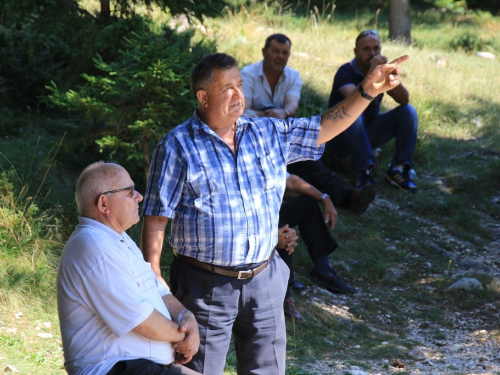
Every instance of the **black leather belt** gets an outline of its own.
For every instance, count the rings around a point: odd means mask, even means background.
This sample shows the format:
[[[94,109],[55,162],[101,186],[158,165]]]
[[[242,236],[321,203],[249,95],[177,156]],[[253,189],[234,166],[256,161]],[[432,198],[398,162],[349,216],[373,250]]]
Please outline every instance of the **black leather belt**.
[[[182,261],[186,263],[201,269],[214,273],[226,276],[234,277],[240,279],[247,279],[251,278],[255,276],[265,269],[275,254],[274,248],[269,258],[263,263],[255,268],[246,270],[234,271],[212,265],[207,263],[201,262],[194,258],[183,255],[174,250],[174,255]]]

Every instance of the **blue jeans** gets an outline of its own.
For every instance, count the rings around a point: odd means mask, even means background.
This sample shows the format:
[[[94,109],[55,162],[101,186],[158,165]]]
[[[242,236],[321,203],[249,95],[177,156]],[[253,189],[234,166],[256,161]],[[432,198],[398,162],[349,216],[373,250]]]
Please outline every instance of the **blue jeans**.
[[[326,143],[327,152],[342,156],[350,155],[352,160],[352,165],[356,172],[360,172],[364,169],[373,165],[374,161],[372,150],[388,143],[391,139],[395,138],[396,142],[396,149],[390,166],[396,166],[402,164],[406,164],[413,168],[413,154],[417,137],[418,121],[418,117],[416,109],[409,104],[399,106],[394,109],[378,115],[373,122],[367,123],[363,114],[347,129],[336,137]]]

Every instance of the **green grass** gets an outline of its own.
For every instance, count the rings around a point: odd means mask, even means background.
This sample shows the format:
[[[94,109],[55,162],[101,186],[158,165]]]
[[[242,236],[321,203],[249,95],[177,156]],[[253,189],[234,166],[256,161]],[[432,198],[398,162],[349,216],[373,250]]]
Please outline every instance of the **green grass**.
[[[314,361],[322,360],[333,373],[341,373],[336,364],[342,362],[370,371],[369,358],[383,367],[393,358],[407,359],[406,353],[420,343],[406,340],[404,332],[409,318],[450,328],[449,312],[481,310],[486,305],[499,307],[498,293],[493,291],[445,292],[446,288],[457,279],[458,266],[437,252],[437,248],[453,253],[457,250],[480,249],[492,242],[496,234],[490,225],[500,218],[500,204],[491,202],[500,200],[500,135],[497,130],[500,122],[500,80],[497,61],[480,59],[462,47],[472,43],[499,56],[500,47],[497,35],[500,28],[500,18],[480,13],[459,16],[420,11],[414,15],[412,35],[415,41],[411,47],[383,41],[383,53],[392,58],[407,53],[412,58],[404,64],[403,81],[419,114],[419,134],[415,157],[416,181],[420,190],[416,195],[402,194],[383,183],[383,174],[394,148],[392,143],[383,147],[380,174],[376,177],[377,201],[361,216],[342,211],[333,234],[340,246],[331,258],[342,278],[363,291],[362,297],[346,298],[330,295],[311,288],[306,295],[295,296],[297,305],[306,319],[304,326],[287,323],[287,374],[311,374]],[[72,230],[77,219],[72,192],[76,176],[89,160],[72,146],[76,140],[62,134],[69,129],[64,119],[0,114],[0,268],[0,369],[10,364],[25,374],[62,374],[62,356],[55,304],[55,271],[62,242]],[[219,50],[235,55],[241,66],[258,61],[265,38],[274,31],[288,34],[293,43],[289,64],[300,71],[304,84],[299,115],[307,116],[325,111],[333,76],[340,65],[352,58],[353,40],[360,30],[377,26],[384,36],[388,35],[386,14],[364,13],[351,18],[334,12],[328,21],[326,15],[316,14],[316,22],[290,14],[291,8],[279,10],[279,3],[256,4],[249,8],[234,7],[220,18],[206,21],[207,34],[198,31],[198,38],[214,38]],[[313,264],[301,242],[295,252],[297,279],[310,286],[306,277]],[[392,267],[401,267],[405,273],[399,280],[386,280],[386,270]],[[161,264],[167,282],[171,250],[166,244]],[[235,356],[229,352],[225,374],[235,374]],[[485,286],[491,281],[488,276],[471,271],[468,276],[477,277]],[[487,311],[490,326],[498,326],[498,318]],[[139,240],[140,224],[131,230],[132,238]],[[437,329],[433,334],[435,339],[446,339]],[[37,333],[52,333],[52,338],[42,339]],[[387,99],[384,105],[389,109],[393,105]],[[348,172],[340,171],[342,177],[349,178]],[[436,288],[431,293],[426,287]]]

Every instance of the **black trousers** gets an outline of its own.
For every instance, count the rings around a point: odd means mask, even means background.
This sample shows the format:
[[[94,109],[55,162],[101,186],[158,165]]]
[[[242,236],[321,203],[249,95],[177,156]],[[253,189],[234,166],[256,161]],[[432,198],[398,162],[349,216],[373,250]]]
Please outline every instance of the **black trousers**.
[[[279,218],[280,224],[287,224],[291,227],[298,227],[302,238],[307,247],[307,249],[313,262],[325,256],[330,254],[336,249],[338,245],[331,235],[328,228],[324,222],[324,218],[318,203],[312,197],[301,195],[297,197],[283,202],[280,209]],[[289,285],[294,284],[293,252],[290,256],[285,250],[278,249],[279,254],[290,269]]]
[[[320,160],[314,161],[303,161],[291,164],[288,165],[287,169],[289,173],[296,175],[315,187],[319,190],[328,194],[332,200],[333,204],[337,207],[342,208],[349,208],[351,198],[354,188],[349,184],[345,182],[333,172]]]
[[[185,367],[181,365],[174,365],[174,364],[165,366],[146,359],[137,359],[133,360],[126,360],[117,362],[111,370],[106,375],[201,375],[201,374]]]

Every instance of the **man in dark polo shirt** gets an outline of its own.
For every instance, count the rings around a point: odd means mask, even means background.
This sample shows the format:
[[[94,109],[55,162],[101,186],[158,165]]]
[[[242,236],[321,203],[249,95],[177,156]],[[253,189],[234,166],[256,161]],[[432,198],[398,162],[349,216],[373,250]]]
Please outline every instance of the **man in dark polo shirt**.
[[[394,109],[380,114],[380,107],[383,97],[383,93],[374,97],[364,96],[371,102],[366,109],[347,130],[327,143],[327,151],[342,156],[350,155],[353,167],[357,174],[356,187],[374,183],[372,174],[374,163],[373,149],[380,147],[395,137],[396,143],[396,149],[385,179],[394,186],[404,191],[415,193],[417,189],[409,174],[413,167],[413,154],[417,136],[418,118],[416,110],[409,102],[409,91],[401,84],[386,93],[400,105]],[[355,58],[351,61],[341,66],[335,75],[328,105],[330,107],[342,101],[353,92],[359,89],[362,81],[372,65],[379,65],[387,62],[387,58],[381,54],[380,37],[376,30],[367,30],[360,33],[357,38],[354,50]]]

